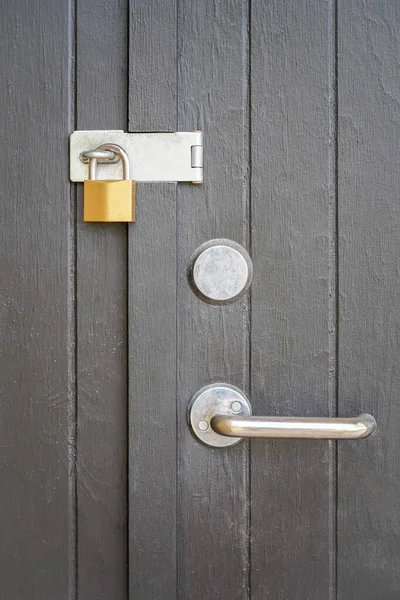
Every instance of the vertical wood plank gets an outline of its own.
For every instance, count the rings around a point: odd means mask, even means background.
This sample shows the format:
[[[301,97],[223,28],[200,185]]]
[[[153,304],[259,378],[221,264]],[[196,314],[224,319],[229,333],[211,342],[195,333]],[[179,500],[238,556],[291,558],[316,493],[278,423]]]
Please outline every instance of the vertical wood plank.
[[[166,3],[162,0],[130,0],[130,36],[129,75],[130,79],[129,98],[129,131],[136,132],[168,132],[176,130],[176,96],[177,92],[176,55],[176,4],[177,0],[170,0]]]
[[[129,587],[131,600],[145,599],[170,600],[176,597],[176,326],[176,184],[155,183],[137,185],[137,222],[129,227],[129,538]],[[157,0],[136,0],[130,2],[129,107],[129,131],[176,131],[176,1],[164,2]]]
[[[80,600],[127,599],[127,574],[127,230],[124,224],[101,224],[83,223],[83,186],[79,184],[77,250],[77,374],[78,380],[77,443],[78,587]],[[127,99],[128,9],[126,0],[111,3],[106,0],[78,0],[76,17],[77,37],[77,72],[76,129],[127,129]]]
[[[399,175],[400,103],[399,55],[400,35],[400,4],[395,1],[355,1],[339,3],[339,208],[340,260],[339,411],[345,416],[365,411],[374,415],[379,423],[376,435],[363,443],[344,443],[339,445],[338,533],[338,598],[393,599],[400,597],[400,526],[399,503],[400,491],[399,390],[400,386],[399,359],[400,292],[399,285],[400,233]]]
[[[192,396],[204,385],[221,381],[236,385],[246,391],[248,386],[248,346],[247,342],[248,300],[244,298],[230,306],[215,307],[200,301],[189,288],[186,274],[191,254],[201,244],[213,238],[227,238],[248,246],[248,169],[247,4],[238,0],[233,2],[180,0],[178,9],[179,89],[179,130],[202,129],[205,136],[205,183],[201,186],[178,186],[178,344],[178,400],[179,446],[178,450],[179,488],[178,532],[179,542],[179,598],[187,600],[243,599],[248,598],[248,541],[247,444],[225,449],[212,449],[201,444],[192,436],[187,424],[187,407]]]
[[[68,411],[74,402],[73,357],[74,345],[70,335],[70,309],[74,304],[74,290],[70,283],[70,239],[74,237],[71,228],[70,188],[68,178],[68,134],[71,96],[69,88],[69,19],[70,3],[57,4],[50,0],[32,3],[19,0],[2,3],[1,38],[4,42],[0,67],[0,87],[2,146],[5,152],[0,196],[2,283],[0,294],[1,331],[0,422],[0,494],[1,498],[0,595],[3,599],[36,600],[69,597],[69,553],[72,557],[71,569],[74,569],[74,548],[69,549],[69,527],[74,527],[69,508]]]
[[[328,3],[308,0],[291,3],[274,2],[252,2],[251,29],[252,248],[255,274],[252,289],[251,363],[251,397],[254,414],[265,415],[324,416],[334,412],[334,400],[329,382],[329,370],[333,359],[329,328],[332,318],[329,296],[332,291],[332,225],[329,132],[330,8]],[[251,596],[252,600],[312,600],[334,598],[331,557],[335,552],[332,535],[334,502],[332,469],[333,453],[328,443],[315,441],[254,440],[251,453]]]

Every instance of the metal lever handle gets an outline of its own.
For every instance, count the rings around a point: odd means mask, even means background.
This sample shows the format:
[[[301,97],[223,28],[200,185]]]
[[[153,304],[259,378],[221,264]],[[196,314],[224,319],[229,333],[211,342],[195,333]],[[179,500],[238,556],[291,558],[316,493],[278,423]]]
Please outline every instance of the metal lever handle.
[[[376,421],[370,414],[363,414],[353,418],[317,418],[287,417],[235,416],[215,415],[211,421],[211,427],[218,434],[231,437],[272,438],[330,439],[357,439],[369,437],[376,430]]]
[[[195,434],[205,444],[216,447],[226,447],[237,443],[243,438],[341,439],[357,439],[369,437],[376,430],[376,422],[373,416],[366,414],[351,418],[295,417],[273,417],[251,416],[251,406],[249,401],[242,391],[235,387],[227,384],[215,384],[202,389],[193,398],[189,408],[190,423]]]

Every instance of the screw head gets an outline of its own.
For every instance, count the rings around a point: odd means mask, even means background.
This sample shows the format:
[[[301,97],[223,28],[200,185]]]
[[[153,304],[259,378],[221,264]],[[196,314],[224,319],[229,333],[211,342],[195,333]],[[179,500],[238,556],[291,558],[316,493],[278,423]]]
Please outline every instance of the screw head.
[[[241,402],[237,401],[235,401],[231,403],[231,410],[236,413],[240,412],[242,408],[242,406]]]
[[[209,427],[209,425],[207,421],[203,420],[198,423],[198,427],[200,431],[207,431]]]

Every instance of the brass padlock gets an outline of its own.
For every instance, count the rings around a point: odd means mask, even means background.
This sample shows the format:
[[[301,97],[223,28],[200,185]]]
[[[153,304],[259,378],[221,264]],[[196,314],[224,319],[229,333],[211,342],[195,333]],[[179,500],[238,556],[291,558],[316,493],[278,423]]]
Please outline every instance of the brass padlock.
[[[129,179],[129,159],[127,154],[119,145],[109,143],[99,146],[95,151],[102,151],[106,150],[111,151],[119,156],[123,167],[123,180],[96,180],[97,157],[89,159],[89,179],[84,181],[84,221],[89,222],[136,222],[136,208],[135,204],[136,196],[136,182]]]

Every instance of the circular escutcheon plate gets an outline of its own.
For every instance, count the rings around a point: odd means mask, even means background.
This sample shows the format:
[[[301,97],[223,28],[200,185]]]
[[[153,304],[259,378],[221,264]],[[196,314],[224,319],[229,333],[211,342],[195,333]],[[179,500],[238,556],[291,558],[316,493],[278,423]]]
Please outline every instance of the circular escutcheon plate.
[[[225,239],[213,239],[202,245],[195,251],[190,260],[189,271],[189,282],[194,292],[204,301],[216,305],[228,304],[237,300],[243,296],[251,284],[253,273],[253,266],[250,257],[244,248],[235,242]]]
[[[194,433],[199,440],[208,446],[219,447],[226,447],[234,445],[241,441],[242,438],[235,438],[221,435],[215,432],[211,426],[211,419],[216,415],[251,416],[251,407],[248,400],[241,390],[228,384],[222,383],[217,383],[205,387],[198,391],[192,399],[189,405],[188,414],[189,422]]]

